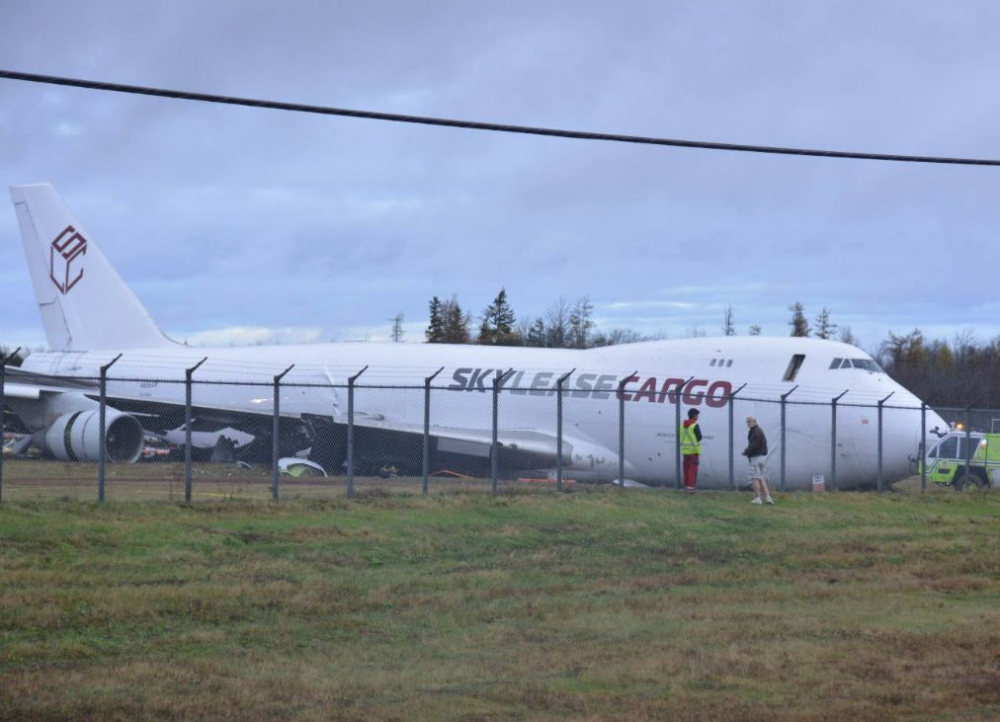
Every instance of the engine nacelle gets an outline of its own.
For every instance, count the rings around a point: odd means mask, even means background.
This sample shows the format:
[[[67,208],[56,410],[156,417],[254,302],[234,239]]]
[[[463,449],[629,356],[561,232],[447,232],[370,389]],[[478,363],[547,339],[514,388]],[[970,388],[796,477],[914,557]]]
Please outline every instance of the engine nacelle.
[[[99,411],[93,410],[63,414],[51,426],[35,435],[35,444],[61,461],[95,461],[99,459],[100,449],[100,430]],[[144,442],[144,432],[140,422],[134,417],[114,409],[107,409],[105,421],[106,431],[106,460],[130,463],[137,461],[142,451]]]

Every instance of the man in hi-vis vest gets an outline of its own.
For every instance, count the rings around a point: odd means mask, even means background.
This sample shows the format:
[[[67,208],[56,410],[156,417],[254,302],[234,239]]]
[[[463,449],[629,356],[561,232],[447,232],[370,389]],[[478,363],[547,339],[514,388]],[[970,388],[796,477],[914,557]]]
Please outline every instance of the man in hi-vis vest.
[[[695,409],[689,409],[688,418],[684,422],[681,431],[681,451],[683,458],[683,470],[685,490],[689,493],[694,493],[695,489],[699,465],[702,435],[698,422],[699,411]]]

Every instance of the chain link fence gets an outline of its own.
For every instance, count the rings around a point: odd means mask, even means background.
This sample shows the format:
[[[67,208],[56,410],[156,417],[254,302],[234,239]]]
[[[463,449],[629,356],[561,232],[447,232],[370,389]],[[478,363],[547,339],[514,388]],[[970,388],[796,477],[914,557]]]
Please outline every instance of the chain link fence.
[[[748,487],[745,417],[755,416],[768,435],[767,478],[774,490],[865,488],[884,490],[907,474],[926,491],[932,468],[919,441],[949,435],[957,444],[936,454],[986,482],[978,488],[1000,485],[1000,470],[993,469],[985,435],[1000,432],[1000,410],[893,405],[891,394],[875,403],[855,404],[842,394],[825,401],[795,399],[796,388],[766,398],[751,396],[742,387],[714,399],[684,391],[690,379],[643,392],[632,375],[615,384],[570,385],[572,371],[526,386],[515,372],[493,372],[458,389],[440,383],[436,374],[401,385],[364,384],[364,368],[342,383],[312,384],[285,382],[285,370],[270,382],[198,380],[196,365],[181,379],[111,377],[111,362],[98,377],[59,377],[60,392],[38,412],[38,400],[7,383],[0,365],[0,402],[3,412],[4,452],[0,460],[0,500],[54,494],[76,500],[159,496],[174,501],[221,498],[353,497],[360,491],[378,493],[389,485],[422,493],[471,485],[497,494],[514,485],[565,487],[590,481],[678,489],[682,486],[681,430],[688,408],[702,408],[703,447],[699,487],[734,490]]]

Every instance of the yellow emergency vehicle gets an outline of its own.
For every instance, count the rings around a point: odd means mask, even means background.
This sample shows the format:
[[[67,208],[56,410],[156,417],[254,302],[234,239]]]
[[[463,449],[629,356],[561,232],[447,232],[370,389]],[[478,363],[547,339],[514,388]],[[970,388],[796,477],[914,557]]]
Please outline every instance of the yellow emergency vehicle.
[[[1000,487],[1000,434],[973,432],[967,434],[964,430],[954,429],[942,437],[930,447],[923,462],[926,464],[927,478],[936,484],[952,486],[957,490],[984,490],[993,486]],[[920,473],[919,461],[916,473]]]

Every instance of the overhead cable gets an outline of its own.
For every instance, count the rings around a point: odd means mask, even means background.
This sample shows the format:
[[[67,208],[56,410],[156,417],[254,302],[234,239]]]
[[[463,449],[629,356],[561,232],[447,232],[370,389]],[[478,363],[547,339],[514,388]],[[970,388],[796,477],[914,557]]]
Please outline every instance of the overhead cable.
[[[471,121],[359,110],[208,94],[19,72],[0,69],[0,78],[55,85],[166,98],[296,112],[488,131],[587,140],[712,150],[864,160],[983,166],[1000,166],[1000,160],[840,151],[699,141],[603,133]]]

